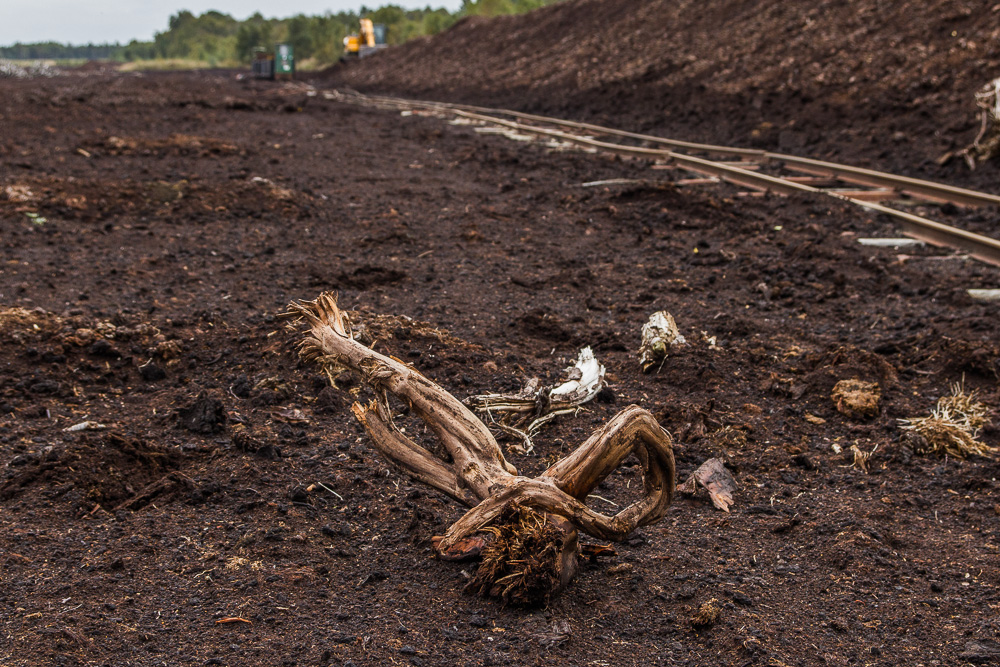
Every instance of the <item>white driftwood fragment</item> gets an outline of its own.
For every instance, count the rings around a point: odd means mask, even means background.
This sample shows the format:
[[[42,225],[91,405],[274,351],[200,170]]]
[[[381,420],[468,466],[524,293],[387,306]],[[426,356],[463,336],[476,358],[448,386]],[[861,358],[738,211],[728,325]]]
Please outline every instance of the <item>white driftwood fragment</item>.
[[[1000,301],[1000,289],[968,289],[967,292],[971,298],[981,301],[993,302]]]
[[[917,239],[907,238],[858,238],[857,241],[860,245],[874,247],[886,247],[893,248],[919,246],[925,245],[925,243]]]
[[[579,184],[578,187],[585,188],[602,187],[616,185],[644,185],[650,182],[645,179],[637,179],[617,178],[615,179],[610,179],[587,182]]]
[[[107,428],[107,425],[94,421],[90,421],[88,420],[65,428],[64,431],[69,433],[90,430],[103,430]]]
[[[533,449],[532,438],[543,425],[559,415],[574,412],[582,405],[592,400],[604,388],[605,367],[597,361],[590,346],[581,350],[575,364],[565,370],[562,382],[554,387],[541,387],[538,378],[530,379],[523,389],[515,394],[487,394],[470,397],[464,402],[476,411],[487,415],[499,429],[522,440],[522,444],[511,447],[519,453],[530,453]]]
[[[590,401],[600,392],[604,385],[605,367],[596,360],[591,347],[587,346],[581,350],[577,360],[573,366],[566,369],[566,381],[552,390],[549,395],[552,402],[570,404],[575,406]]]
[[[673,317],[667,311],[659,311],[651,315],[642,329],[642,343],[639,350],[640,362],[643,372],[647,372],[667,357],[669,350],[686,345],[687,341],[680,333]]]

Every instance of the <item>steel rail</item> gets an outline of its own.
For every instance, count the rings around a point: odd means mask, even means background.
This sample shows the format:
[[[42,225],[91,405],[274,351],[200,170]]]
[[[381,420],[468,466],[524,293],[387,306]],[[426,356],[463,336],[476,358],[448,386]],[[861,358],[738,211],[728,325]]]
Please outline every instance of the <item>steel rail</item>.
[[[504,115],[531,121],[547,123],[570,128],[584,130],[610,136],[617,136],[710,154],[746,157],[763,160],[766,152],[762,150],[722,146],[677,140],[631,132],[587,123],[560,119],[511,110],[427,101],[407,100],[382,96],[366,96],[352,91],[352,95],[385,102],[403,103],[410,107],[419,107],[449,111],[458,110],[472,113]]]
[[[780,162],[789,168],[813,175],[832,176],[849,183],[878,187],[891,187],[905,194],[940,202],[948,202],[960,205],[974,207],[1000,204],[1000,196],[936,182],[902,176],[880,171],[768,151],[727,147],[674,140],[594,125],[505,110],[495,110],[504,114],[539,122],[545,122],[567,127],[573,127],[607,135],[624,137],[701,152],[712,155],[735,155],[758,159],[762,162]]]
[[[824,195],[860,206],[868,210],[889,215],[897,219],[901,228],[906,235],[936,246],[962,249],[972,257],[1000,267],[1000,241],[995,239],[956,228],[919,216],[892,208],[861,198],[792,181],[723,163],[669,151],[625,146],[578,136],[563,132],[490,117],[482,114],[453,110],[454,115],[492,123],[522,132],[527,132],[558,138],[565,141],[622,154],[665,158],[693,172],[716,177],[736,185],[785,195],[802,192]]]
[[[869,210],[889,215],[895,218],[905,235],[936,246],[963,250],[971,257],[995,266],[1000,266],[1000,242],[996,239],[953,227],[919,216],[873,202],[865,201],[833,192],[825,192],[829,196],[844,200]]]
[[[504,109],[497,109],[468,105],[406,100],[381,96],[371,96],[370,98],[409,106],[443,110],[459,110],[482,114],[498,114],[565,127],[585,130],[609,136],[617,136],[714,155],[732,155],[766,162],[781,162],[789,169],[813,175],[833,177],[848,183],[876,187],[888,187],[909,195],[937,202],[946,202],[969,207],[1000,205],[1000,195],[982,192],[922,179],[918,179],[875,170],[762,150],[729,147],[676,140],[615,129],[588,123],[560,119]]]
[[[995,266],[1000,266],[1000,241],[853,196],[735,166],[668,150],[629,146],[602,141],[569,133],[501,119],[479,111],[466,111],[467,105],[415,102],[393,98],[368,97],[355,93],[359,98],[384,103],[396,109],[430,109],[485,123],[490,123],[518,131],[556,138],[562,141],[623,155],[666,160],[692,172],[714,177],[743,187],[785,195],[802,192],[829,196],[896,219],[905,235],[936,246],[963,250],[970,256]],[[849,181],[839,173],[855,178],[870,180],[861,184],[906,188],[929,188],[933,193],[959,196],[964,193],[981,196],[980,203],[1000,203],[1000,197],[940,184],[858,168],[772,153],[761,152],[762,160],[793,160],[800,170]],[[546,123],[582,129],[600,128],[586,124],[535,116]],[[499,110],[504,115],[531,115]],[[956,202],[952,199],[942,195],[942,200]],[[646,136],[625,133],[636,138]]]
[[[764,154],[764,160],[781,162],[789,169],[819,176],[831,176],[849,183],[878,187],[890,187],[900,192],[930,200],[974,207],[1000,204],[1000,196],[948,185],[863,168],[800,157],[768,152]]]
[[[734,184],[760,190],[768,190],[782,194],[790,194],[798,192],[819,192],[816,188],[784,180],[776,177],[747,170],[727,164],[666,150],[627,146],[597,140],[550,129],[527,125],[513,121],[508,121],[476,113],[452,110],[456,116],[497,124],[514,130],[552,137],[567,142],[626,155],[648,158],[659,158],[674,162],[691,171],[705,175],[716,176]]]

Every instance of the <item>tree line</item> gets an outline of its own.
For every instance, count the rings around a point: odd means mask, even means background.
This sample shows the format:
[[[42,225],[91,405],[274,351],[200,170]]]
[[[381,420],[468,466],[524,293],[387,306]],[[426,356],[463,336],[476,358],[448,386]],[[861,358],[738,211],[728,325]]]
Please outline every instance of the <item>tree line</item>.
[[[400,44],[416,37],[440,33],[465,16],[479,15],[492,16],[527,12],[560,0],[463,0],[463,6],[454,13],[442,8],[409,10],[391,4],[372,9],[364,6],[357,11],[311,16],[301,14],[286,18],[265,18],[259,12],[242,21],[217,11],[209,11],[197,16],[189,11],[181,11],[170,17],[167,30],[156,33],[151,41],[134,40],[126,44],[89,44],[77,46],[52,42],[24,44],[0,47],[0,59],[98,59],[123,61],[178,59],[203,62],[211,66],[222,66],[246,63],[254,46],[267,47],[277,43],[291,43],[298,61],[311,60],[320,65],[335,62],[342,54],[344,36],[357,33],[360,18],[365,17],[388,26],[388,44]]]

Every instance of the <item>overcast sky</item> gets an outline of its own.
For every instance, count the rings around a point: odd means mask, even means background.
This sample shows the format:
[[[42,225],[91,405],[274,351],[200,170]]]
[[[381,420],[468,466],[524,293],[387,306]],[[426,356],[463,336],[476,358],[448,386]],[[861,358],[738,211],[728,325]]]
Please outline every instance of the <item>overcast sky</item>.
[[[133,39],[150,40],[155,32],[167,30],[169,16],[184,9],[199,14],[209,10],[218,10],[241,20],[258,11],[266,17],[286,17],[301,13],[309,15],[358,9],[363,4],[373,8],[385,4],[395,4],[406,8],[445,7],[453,11],[461,6],[461,0],[315,0],[283,0],[279,2],[263,2],[259,0],[162,0],[155,2],[144,0],[0,0],[0,45],[49,41],[75,44],[117,42],[127,43]]]

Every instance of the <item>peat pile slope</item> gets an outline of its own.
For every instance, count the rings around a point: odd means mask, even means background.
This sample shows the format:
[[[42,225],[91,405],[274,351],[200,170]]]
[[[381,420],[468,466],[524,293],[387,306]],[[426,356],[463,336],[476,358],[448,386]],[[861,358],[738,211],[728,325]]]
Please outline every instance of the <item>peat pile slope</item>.
[[[886,2],[879,0],[826,0],[805,4],[768,0],[752,3],[730,0],[634,1],[623,5],[612,0],[570,0],[526,15],[464,21],[437,37],[418,40],[361,62],[337,66],[321,75],[327,84],[446,100],[499,105],[700,140],[732,143],[836,159],[987,187],[997,179],[996,163],[971,174],[958,159],[942,167],[936,161],[943,153],[970,144],[979,128],[973,93],[1000,74],[1000,6],[993,0],[941,0]]]

